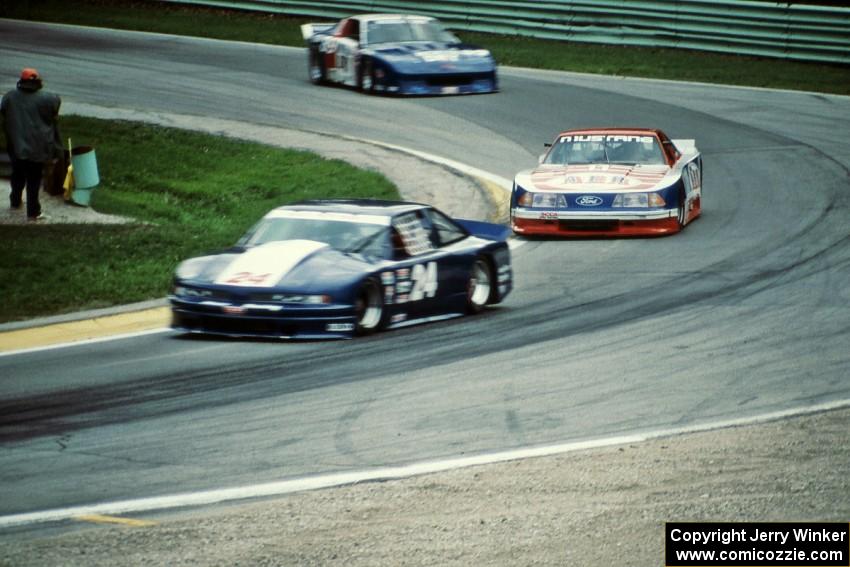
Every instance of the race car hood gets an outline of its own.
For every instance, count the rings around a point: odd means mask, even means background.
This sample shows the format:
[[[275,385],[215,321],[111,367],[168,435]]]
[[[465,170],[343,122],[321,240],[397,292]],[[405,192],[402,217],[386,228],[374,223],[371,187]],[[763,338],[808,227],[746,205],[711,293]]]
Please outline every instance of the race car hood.
[[[309,240],[288,240],[268,243],[238,251],[190,259],[180,265],[176,274],[178,279],[215,285],[257,288],[272,288],[283,287],[308,291],[318,285],[326,287],[328,282],[343,281],[362,273],[367,266],[366,262],[333,249],[325,243]]]
[[[521,172],[515,178],[516,185],[527,191],[552,192],[598,192],[653,191],[667,187],[677,181],[681,172],[664,165],[579,164],[571,165],[551,165],[545,164],[534,169]]]
[[[409,74],[428,74],[482,72],[495,69],[495,63],[489,51],[467,45],[451,43],[425,42],[407,42],[405,43],[387,43],[367,50],[377,59],[385,62],[402,73]]]

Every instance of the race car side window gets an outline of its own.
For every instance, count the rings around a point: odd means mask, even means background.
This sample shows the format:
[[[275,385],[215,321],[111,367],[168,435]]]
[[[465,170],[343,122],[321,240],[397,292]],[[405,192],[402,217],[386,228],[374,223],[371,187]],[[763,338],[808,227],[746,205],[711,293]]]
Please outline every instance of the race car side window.
[[[349,19],[342,22],[335,34],[337,36],[351,38],[356,40],[359,39],[359,22],[355,19]]]
[[[681,154],[670,139],[663,133],[659,133],[659,138],[664,149],[665,156],[668,158],[668,163],[671,165],[677,161],[681,156]]]
[[[403,240],[397,228],[391,227],[391,234],[392,259],[401,260],[408,258],[410,255],[407,251]]]
[[[428,252],[434,249],[434,244],[430,232],[430,222],[427,228],[423,222],[423,217],[419,211],[413,211],[397,215],[393,220],[393,227],[399,234],[406,251],[410,256],[414,256]]]
[[[449,217],[434,209],[428,209],[426,214],[430,217],[433,228],[432,235],[436,241],[435,244],[439,247],[443,247],[463,239],[468,235],[466,231]]]

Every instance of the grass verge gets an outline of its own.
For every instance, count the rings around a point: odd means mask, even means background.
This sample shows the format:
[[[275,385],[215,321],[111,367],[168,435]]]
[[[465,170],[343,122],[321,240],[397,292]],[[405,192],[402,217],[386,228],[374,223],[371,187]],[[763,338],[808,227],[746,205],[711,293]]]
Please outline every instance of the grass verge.
[[[400,198],[396,188],[381,174],[360,170],[341,161],[324,159],[313,153],[274,148],[255,143],[132,122],[112,121],[63,115],[62,134],[80,145],[95,146],[102,184],[93,192],[92,205],[98,212],[130,216],[140,221],[129,225],[0,225],[0,240],[11,253],[0,255],[0,295],[0,322],[106,306],[166,296],[174,267],[182,258],[231,245],[251,225],[274,206],[307,198]]]
[[[689,50],[611,46],[536,39],[525,37],[464,32],[460,34],[465,41],[490,48],[499,64],[610,75],[659,78],[843,94],[850,95],[850,66],[799,62],[779,59],[719,54]],[[187,35],[202,35],[206,37],[293,46],[304,46],[298,26],[306,20],[267,13],[217,9],[147,0],[76,0],[74,10],[67,10],[67,0],[19,0],[0,8],[0,16],[15,18]]]

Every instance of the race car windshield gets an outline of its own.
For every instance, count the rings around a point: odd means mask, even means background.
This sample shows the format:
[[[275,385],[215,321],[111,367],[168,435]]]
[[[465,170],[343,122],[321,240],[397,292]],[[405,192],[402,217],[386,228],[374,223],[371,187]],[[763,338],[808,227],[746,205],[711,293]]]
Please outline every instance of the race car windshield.
[[[543,163],[562,165],[589,164],[660,165],[666,164],[661,148],[654,136],[604,135],[579,135],[575,136],[561,136],[557,142],[552,146]]]
[[[372,44],[421,41],[426,42],[459,43],[458,38],[443,28],[437,21],[411,21],[393,20],[383,21],[369,22],[367,28],[367,43]]]
[[[377,255],[385,254],[388,227],[380,224],[333,220],[319,220],[311,218],[265,218],[240,240],[239,244],[248,247],[260,245],[268,242],[303,239],[323,242],[340,251]]]

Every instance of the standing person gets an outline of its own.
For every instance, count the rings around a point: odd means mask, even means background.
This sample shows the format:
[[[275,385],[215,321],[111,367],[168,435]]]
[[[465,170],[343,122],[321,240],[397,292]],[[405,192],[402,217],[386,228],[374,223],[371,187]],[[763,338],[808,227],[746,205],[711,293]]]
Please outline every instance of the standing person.
[[[61,156],[63,150],[58,129],[58,116],[61,100],[57,95],[42,91],[42,79],[35,69],[27,68],[22,71],[16,88],[6,93],[0,103],[0,113],[3,119],[8,151],[12,167],[10,204],[13,209],[20,208],[24,186],[27,194],[26,202],[28,219],[34,221],[43,219],[39,197],[39,192],[45,164]]]

